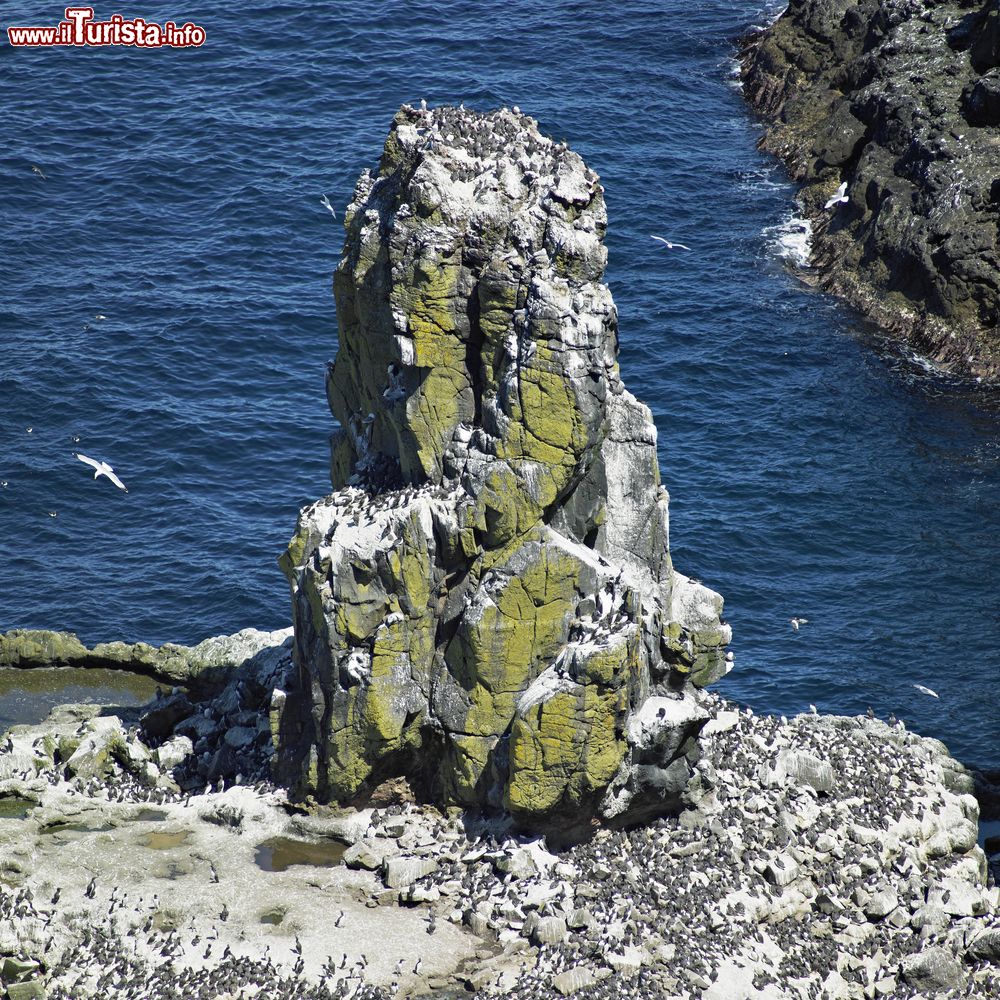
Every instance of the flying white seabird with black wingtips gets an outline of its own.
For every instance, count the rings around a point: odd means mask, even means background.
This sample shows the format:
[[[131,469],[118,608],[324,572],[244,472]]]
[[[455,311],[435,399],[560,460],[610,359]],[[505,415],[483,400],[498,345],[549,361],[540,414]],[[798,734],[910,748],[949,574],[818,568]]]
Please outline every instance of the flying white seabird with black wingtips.
[[[685,250],[690,250],[691,248],[683,244],[671,242],[661,237],[653,235],[651,238],[665,245],[669,249],[673,249],[677,248]]]
[[[95,469],[94,479],[104,475],[119,488],[127,493],[128,491],[126,487],[114,472],[112,466],[104,461],[97,461],[82,454],[78,453],[73,453],[76,458]]]
[[[849,198],[846,193],[847,189],[847,182],[842,182],[835,193],[825,204],[824,208],[827,210],[833,208],[839,204],[848,202]]]

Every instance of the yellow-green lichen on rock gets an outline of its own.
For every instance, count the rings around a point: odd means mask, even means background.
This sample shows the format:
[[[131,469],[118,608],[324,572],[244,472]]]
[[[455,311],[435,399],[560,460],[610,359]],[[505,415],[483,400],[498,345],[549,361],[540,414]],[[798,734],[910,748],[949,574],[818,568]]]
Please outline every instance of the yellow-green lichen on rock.
[[[396,775],[443,804],[508,810],[524,826],[562,828],[669,806],[650,774],[683,775],[698,724],[696,712],[667,712],[687,728],[646,725],[634,742],[629,721],[651,696],[686,705],[714,671],[728,636],[710,592],[675,574],[668,554],[667,495],[661,485],[650,411],[623,389],[617,359],[618,317],[604,278],[606,217],[602,186],[576,153],[540,134],[533,118],[507,109],[488,114],[448,107],[427,111],[404,107],[394,119],[377,173],[362,173],[345,216],[346,239],[334,280],[340,346],[327,376],[327,400],[341,428],[331,437],[331,495],[303,510],[282,565],[292,589],[298,683],[277,704],[275,772],[289,776],[297,792],[350,803]]]

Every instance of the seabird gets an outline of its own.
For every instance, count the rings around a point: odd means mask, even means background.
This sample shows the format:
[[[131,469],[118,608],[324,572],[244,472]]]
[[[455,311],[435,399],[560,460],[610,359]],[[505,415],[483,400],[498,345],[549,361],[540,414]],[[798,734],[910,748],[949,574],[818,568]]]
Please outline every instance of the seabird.
[[[43,179],[47,180],[47,177],[39,166],[34,164],[31,166],[32,172],[39,176]]]
[[[846,193],[847,189],[847,182],[842,182],[834,195],[825,204],[824,208],[828,210],[841,203],[849,202],[849,199]]]
[[[915,683],[913,686],[920,692],[931,697],[939,698],[939,695],[933,690],[921,684]]]
[[[336,219],[336,213],[334,208],[325,194],[324,193],[320,199],[321,204],[325,206],[330,212],[332,216]]]
[[[808,623],[809,620],[801,617],[794,617],[790,619],[793,630],[798,630],[800,625]]]
[[[94,319],[98,321],[103,321],[107,319],[107,317],[103,314],[95,314]]]
[[[114,472],[113,467],[105,461],[97,461],[79,453],[73,453],[76,458],[95,469],[95,479],[103,474],[119,488],[127,493],[128,491],[126,487]]]
[[[685,250],[690,250],[690,247],[679,243],[674,243],[658,236],[651,236],[651,238],[663,244],[669,249],[673,249],[677,248]]]

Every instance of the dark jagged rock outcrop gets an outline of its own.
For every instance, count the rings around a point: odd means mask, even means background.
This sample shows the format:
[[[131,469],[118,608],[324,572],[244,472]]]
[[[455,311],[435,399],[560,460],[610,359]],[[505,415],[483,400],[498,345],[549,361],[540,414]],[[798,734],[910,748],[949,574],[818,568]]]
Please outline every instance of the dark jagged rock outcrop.
[[[800,202],[814,225],[811,262],[821,285],[845,297],[885,328],[907,337],[915,349],[953,370],[994,380],[1000,373],[1000,253],[997,246],[1000,217],[1000,3],[996,0],[792,0],[786,12],[763,32],[750,38],[742,57],[745,97],[769,122],[761,147],[783,158],[794,178],[803,182]],[[824,207],[842,183],[846,183],[847,202]]]
[[[377,172],[362,174],[345,217],[346,241],[334,281],[340,339],[326,382],[330,405],[342,428],[332,440],[332,494],[303,510],[282,565],[292,585],[298,686],[274,698],[278,776],[304,794],[347,802],[357,800],[386,778],[403,775],[438,802],[508,810],[526,824],[641,816],[675,803],[688,778],[704,714],[692,692],[724,674],[729,628],[720,623],[721,597],[674,571],[668,553],[667,493],[660,484],[654,426],[648,409],[624,389],[617,365],[617,315],[604,276],[606,215],[601,184],[576,153],[540,134],[534,121],[515,110],[483,115],[452,107],[425,112],[404,106],[393,122]]]

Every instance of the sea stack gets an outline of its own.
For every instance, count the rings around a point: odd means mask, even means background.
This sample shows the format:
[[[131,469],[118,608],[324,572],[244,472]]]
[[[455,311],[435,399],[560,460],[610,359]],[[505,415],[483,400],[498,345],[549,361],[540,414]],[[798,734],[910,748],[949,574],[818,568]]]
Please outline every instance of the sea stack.
[[[607,217],[600,180],[575,152],[541,134],[534,119],[510,109],[484,114],[450,106],[424,112],[404,105],[394,119],[376,172],[362,173],[345,216],[346,239],[334,279],[340,345],[327,377],[327,399],[340,427],[332,439],[331,478],[334,492],[302,510],[282,566],[292,586],[297,684],[273,698],[276,775],[302,796],[355,804],[388,778],[405,777],[418,793],[440,804],[509,812],[522,826],[537,828],[640,819],[678,806],[697,756],[696,736],[706,717],[698,690],[726,673],[730,629],[720,621],[720,595],[674,571],[668,549],[668,494],[660,482],[654,426],[649,410],[625,389],[619,373],[617,312],[604,278]]]
[[[996,139],[1000,116],[1000,3],[996,0],[791,0],[786,11],[769,28],[749,38],[743,54],[742,73],[745,96],[768,122],[760,146],[780,157],[803,187],[798,200],[813,226],[810,278],[843,297],[889,331],[904,337],[917,351],[953,371],[995,381],[1000,374],[1000,266],[1000,180]],[[846,184],[846,200],[828,204],[840,185]]]

